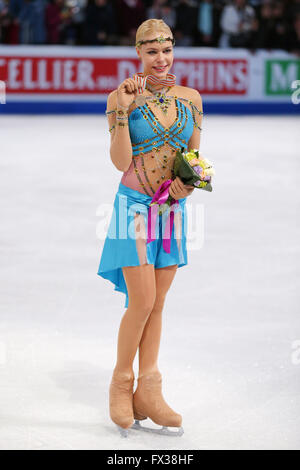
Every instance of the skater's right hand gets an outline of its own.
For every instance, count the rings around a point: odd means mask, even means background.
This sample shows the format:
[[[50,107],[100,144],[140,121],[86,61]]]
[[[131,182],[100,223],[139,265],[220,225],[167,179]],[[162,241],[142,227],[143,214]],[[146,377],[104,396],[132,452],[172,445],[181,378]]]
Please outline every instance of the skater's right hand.
[[[169,187],[169,193],[172,198],[176,200],[189,196],[194,189],[194,187],[189,185],[185,185],[181,179],[177,176],[172,182]]]
[[[138,86],[136,82],[131,78],[127,78],[120,84],[117,90],[117,104],[124,107],[129,107],[135,99],[137,95],[138,90]]]

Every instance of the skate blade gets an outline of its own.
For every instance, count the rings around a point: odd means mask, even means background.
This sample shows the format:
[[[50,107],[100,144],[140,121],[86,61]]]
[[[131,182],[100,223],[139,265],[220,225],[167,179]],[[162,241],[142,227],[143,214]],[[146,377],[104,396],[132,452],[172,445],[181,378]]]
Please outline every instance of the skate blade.
[[[138,420],[135,420],[134,424],[131,427],[131,429],[141,430],[147,432],[149,432],[162,435],[173,436],[182,436],[184,432],[183,427],[179,427],[177,431],[173,431],[169,430],[167,426],[162,426],[162,428],[158,429],[149,428],[142,426]]]
[[[120,433],[121,437],[126,438],[128,437],[128,429],[122,428],[121,426],[117,425],[117,427]]]

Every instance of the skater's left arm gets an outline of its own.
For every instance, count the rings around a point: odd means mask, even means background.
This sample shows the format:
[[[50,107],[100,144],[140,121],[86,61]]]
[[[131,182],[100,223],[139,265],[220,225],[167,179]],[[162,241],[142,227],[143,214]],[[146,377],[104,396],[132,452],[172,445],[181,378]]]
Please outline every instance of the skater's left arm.
[[[188,150],[195,149],[199,150],[200,146],[200,138],[202,127],[203,112],[202,99],[200,94],[197,90],[193,89],[190,98],[189,98],[192,102],[195,105],[196,109],[194,107],[194,122],[193,120],[194,128],[193,133],[188,143]]]
[[[193,133],[188,143],[188,150],[195,149],[199,150],[200,146],[200,139],[202,124],[203,112],[202,99],[200,94],[196,89],[191,89],[192,93],[189,99],[191,100],[196,107],[196,110],[194,107],[194,118],[195,120]],[[188,189],[188,196],[193,192],[195,187]]]

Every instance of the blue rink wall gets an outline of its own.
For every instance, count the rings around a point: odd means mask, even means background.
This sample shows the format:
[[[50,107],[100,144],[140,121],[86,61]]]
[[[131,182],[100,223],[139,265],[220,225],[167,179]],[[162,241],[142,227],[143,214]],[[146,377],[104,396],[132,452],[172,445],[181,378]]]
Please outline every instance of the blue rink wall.
[[[0,105],[0,114],[89,114],[104,114],[106,109],[106,103],[74,102],[57,102],[53,101],[47,102],[33,102],[13,102]],[[270,102],[266,103],[258,102],[206,102],[204,96],[202,96],[203,104],[203,110],[205,114],[241,115],[266,115],[289,114],[291,115],[300,114],[300,104],[296,105],[292,103],[275,103]]]

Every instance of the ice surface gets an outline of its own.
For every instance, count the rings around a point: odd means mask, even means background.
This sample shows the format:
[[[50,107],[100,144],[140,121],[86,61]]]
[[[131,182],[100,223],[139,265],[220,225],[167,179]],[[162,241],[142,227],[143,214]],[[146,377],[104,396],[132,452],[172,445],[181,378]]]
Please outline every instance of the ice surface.
[[[214,163],[213,193],[195,189],[187,204],[204,211],[204,223],[190,228],[204,233],[204,244],[196,249],[193,240],[188,254],[188,266],[179,269],[167,297],[164,313],[159,365],[163,378],[163,394],[169,404],[183,416],[184,435],[178,438],[150,435],[131,430],[127,440],[121,439],[115,425],[109,420],[108,389],[115,361],[118,329],[124,310],[124,295],[113,290],[113,285],[96,274],[103,242],[99,237],[102,203],[111,208],[122,173],[115,169],[110,159],[108,127],[104,116],[0,116],[1,157],[0,161],[1,249],[0,392],[1,419],[0,434],[0,449],[300,449],[300,394],[299,245],[300,235],[299,212],[300,137],[298,117],[214,116],[204,116],[200,151]],[[133,368],[138,372],[137,357]]]

